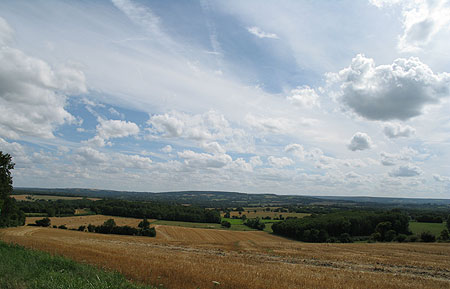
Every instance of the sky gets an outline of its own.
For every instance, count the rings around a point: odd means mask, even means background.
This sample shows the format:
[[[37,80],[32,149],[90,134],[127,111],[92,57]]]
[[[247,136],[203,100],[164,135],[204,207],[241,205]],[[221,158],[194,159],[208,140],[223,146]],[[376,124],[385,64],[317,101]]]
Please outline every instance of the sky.
[[[13,172],[14,185],[20,187],[67,188],[72,187],[135,191],[215,190],[278,194],[450,198],[450,1],[429,0],[249,1],[157,1],[119,0],[105,1],[7,0],[0,2],[0,150],[11,155],[16,166]]]

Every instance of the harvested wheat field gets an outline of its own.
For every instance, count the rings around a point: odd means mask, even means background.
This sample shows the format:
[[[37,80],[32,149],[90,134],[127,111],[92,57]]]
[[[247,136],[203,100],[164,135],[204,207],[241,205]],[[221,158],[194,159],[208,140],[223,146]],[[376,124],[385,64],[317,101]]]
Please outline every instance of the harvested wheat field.
[[[127,225],[133,227],[137,227],[139,223],[142,219],[131,218],[121,217],[116,217],[101,215],[87,215],[85,216],[81,216],[59,217],[50,217],[52,227],[54,225],[58,226],[63,225],[70,229],[78,229],[79,226],[86,226],[90,224],[95,225],[99,225],[103,224],[107,220],[113,218],[118,226],[123,226]],[[26,225],[30,224],[34,224],[36,220],[42,219],[44,217],[26,217]]]
[[[246,232],[162,226],[157,226],[157,238],[109,235],[28,226],[0,230],[0,239],[33,248],[64,255],[79,261],[117,270],[133,280],[158,285],[162,284],[167,288],[213,288],[215,281],[220,283],[216,288],[450,288],[450,244],[408,244],[388,243],[366,244],[311,244],[296,242],[261,232],[252,231]]]

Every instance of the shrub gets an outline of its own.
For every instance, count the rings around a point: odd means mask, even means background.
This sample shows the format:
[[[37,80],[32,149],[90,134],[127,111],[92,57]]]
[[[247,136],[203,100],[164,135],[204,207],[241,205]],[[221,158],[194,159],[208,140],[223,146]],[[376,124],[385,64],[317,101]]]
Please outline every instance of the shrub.
[[[381,241],[379,242],[383,241],[383,237],[382,236],[379,232],[374,232],[376,233],[371,234],[371,240],[376,241]]]
[[[61,225],[57,228],[62,229],[66,229],[68,228],[64,225]]]
[[[145,218],[144,217],[143,221],[141,221],[138,225],[139,228],[145,229],[150,227],[150,222]]]
[[[447,229],[445,229],[441,231],[439,238],[440,241],[448,241],[450,239],[449,232]]]
[[[407,237],[406,241],[409,242],[417,242],[419,238],[417,235],[411,235]]]
[[[150,227],[152,228],[148,228],[140,230],[139,233],[140,236],[155,237],[156,235],[156,231],[154,227]]]
[[[222,227],[226,228],[230,228],[231,227],[231,223],[227,221],[222,221],[221,224]]]
[[[344,233],[339,236],[339,241],[342,243],[353,243],[353,240],[349,233]]]
[[[51,223],[51,220],[47,217],[39,220],[37,220],[35,222],[37,227],[38,226],[45,227],[49,227]]]
[[[408,235],[402,234],[398,234],[394,239],[394,241],[401,243],[406,241],[408,237],[406,236]]]
[[[95,232],[95,226],[91,224],[89,224],[87,228],[88,230],[88,232]]]
[[[422,232],[420,235],[420,240],[423,242],[435,242],[436,240],[436,239],[435,235],[427,231],[428,232]]]
[[[396,237],[397,233],[393,230],[390,230],[385,233],[384,241],[390,242]]]
[[[78,231],[85,231],[86,227],[87,226],[82,226],[84,225],[80,226],[79,225]]]

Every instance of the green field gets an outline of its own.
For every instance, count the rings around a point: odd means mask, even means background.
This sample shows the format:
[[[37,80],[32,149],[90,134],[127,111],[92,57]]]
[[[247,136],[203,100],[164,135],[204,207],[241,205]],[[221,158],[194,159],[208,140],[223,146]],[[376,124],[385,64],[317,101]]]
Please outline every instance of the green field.
[[[221,224],[211,223],[204,223],[188,222],[174,221],[158,220],[151,222],[151,225],[160,225],[175,226],[195,228],[214,229],[222,229],[240,231],[257,231],[243,224],[243,219],[223,218],[222,217],[222,221],[227,221],[231,223],[231,228],[228,229],[221,226]],[[264,231],[272,233],[271,227],[274,222],[278,222],[281,220],[260,220],[265,223],[266,223],[266,227]]]
[[[192,222],[172,221],[161,220],[151,221],[151,225],[160,225],[175,226],[186,227],[195,228],[214,229],[220,229],[222,228],[220,224],[214,223],[202,223]]]
[[[69,259],[58,256],[53,256],[47,253],[32,250],[21,247],[0,242],[0,288],[5,289],[20,289],[24,288],[33,289],[65,289],[92,288],[105,289],[110,288],[125,289],[151,289],[156,287],[143,286],[134,284],[126,280],[120,273],[104,271],[88,265],[77,263]]]
[[[435,223],[415,222],[409,222],[409,227],[413,234],[419,234],[423,232],[429,231],[437,237],[440,235],[441,231],[445,229],[446,227],[446,223]]]

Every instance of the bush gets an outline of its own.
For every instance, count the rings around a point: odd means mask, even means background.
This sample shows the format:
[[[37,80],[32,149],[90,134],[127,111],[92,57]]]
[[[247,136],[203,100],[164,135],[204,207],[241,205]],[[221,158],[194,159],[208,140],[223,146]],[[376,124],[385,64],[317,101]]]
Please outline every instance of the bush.
[[[87,228],[88,230],[88,232],[95,232],[95,226],[91,224],[89,224]]]
[[[384,241],[390,242],[396,237],[397,233],[393,230],[390,230],[385,233]]]
[[[156,235],[156,231],[154,227],[150,227],[152,228],[148,228],[140,230],[139,233],[140,236],[155,237]]]
[[[150,222],[145,218],[144,217],[143,221],[141,221],[138,225],[138,227],[142,229],[146,229],[150,227]]]
[[[36,226],[47,227],[49,227],[51,223],[51,220],[47,217],[45,218],[44,218],[40,220],[36,220],[35,222]]]
[[[445,229],[441,231],[439,238],[440,241],[448,241],[450,239],[449,232],[447,229]]]
[[[226,228],[230,228],[231,227],[231,223],[227,221],[222,221],[221,224],[222,227]]]
[[[409,242],[417,242],[419,238],[417,235],[411,235],[407,237],[406,241]]]
[[[61,225],[57,228],[62,229],[68,229],[65,225]]]
[[[394,241],[401,243],[406,241],[408,237],[406,236],[408,235],[402,234],[398,234],[394,239]]]
[[[371,240],[376,241],[381,241],[379,242],[383,241],[383,237],[382,236],[379,232],[374,232],[376,233],[371,234]]]
[[[85,231],[86,227],[87,226],[82,226],[84,225],[80,226],[79,225],[78,231]]]
[[[339,236],[339,241],[342,243],[353,243],[353,240],[349,233],[344,233]]]
[[[420,238],[421,242],[435,242],[436,240],[436,239],[435,235],[427,231],[428,232],[423,232],[420,234]]]

